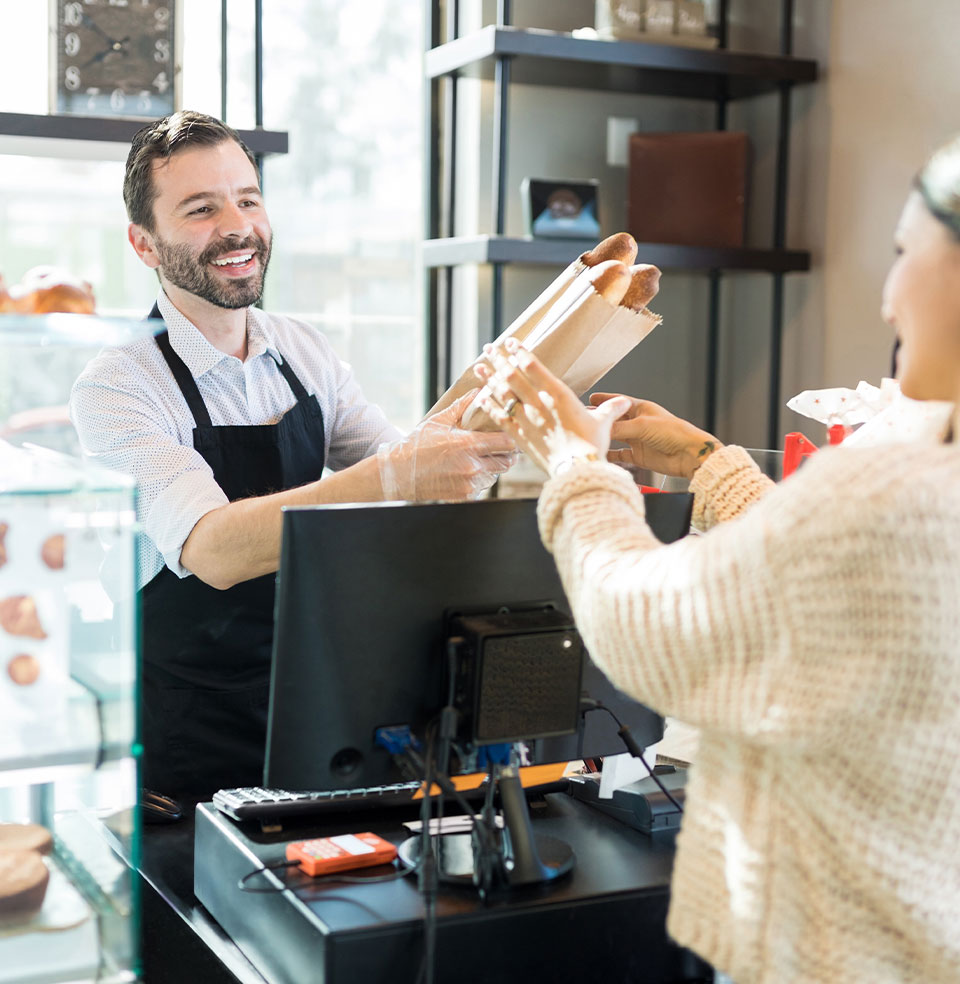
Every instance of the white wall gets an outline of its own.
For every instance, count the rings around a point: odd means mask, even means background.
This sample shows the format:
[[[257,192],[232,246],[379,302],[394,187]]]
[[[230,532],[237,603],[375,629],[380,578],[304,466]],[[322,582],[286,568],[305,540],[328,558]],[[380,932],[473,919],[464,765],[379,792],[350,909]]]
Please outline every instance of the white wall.
[[[912,176],[931,149],[960,127],[960,74],[957,70],[960,6],[957,0],[927,0],[907,6],[900,0],[796,0],[794,52],[821,63],[821,81],[793,92],[787,245],[812,251],[814,270],[787,277],[781,394],[784,400],[801,389],[879,380],[889,369],[892,334],[879,318],[881,284],[892,255],[891,234]],[[602,184],[601,210],[605,233],[617,230],[625,199],[625,172],[603,163],[607,115],[638,117],[644,129],[711,128],[712,106],[691,101],[515,85],[511,91],[507,233],[522,233],[518,188],[523,176],[598,177]],[[667,273],[655,305],[665,321],[602,385],[662,401],[678,412],[702,421],[707,290],[704,276]],[[719,437],[753,446],[765,443],[771,277],[760,274],[736,274],[724,278]],[[461,232],[489,231],[490,84],[463,83],[461,148],[472,162],[475,181],[461,185]],[[749,131],[756,152],[748,237],[752,246],[770,244],[776,99],[767,96],[731,105],[728,127]],[[763,52],[777,49],[779,4],[773,0],[731,0],[731,48]],[[592,0],[519,0],[513,4],[517,24],[563,30],[592,24]],[[464,269],[457,275],[478,289],[461,311],[461,361],[472,357],[478,336],[489,325],[487,271]],[[506,270],[506,318],[517,312],[556,272],[541,268]],[[463,28],[493,20],[493,3],[463,0]],[[824,438],[818,426],[783,410],[780,430],[802,429],[817,442]]]

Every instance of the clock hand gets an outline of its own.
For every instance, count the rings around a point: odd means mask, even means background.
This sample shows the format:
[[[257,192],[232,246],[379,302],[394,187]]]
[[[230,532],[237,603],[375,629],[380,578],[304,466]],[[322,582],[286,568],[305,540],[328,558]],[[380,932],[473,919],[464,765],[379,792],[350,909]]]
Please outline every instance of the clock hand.
[[[110,55],[117,53],[127,56],[129,52],[121,47],[117,47],[123,42],[116,42],[112,47],[104,50],[94,56],[83,65],[82,64],[81,69],[86,69],[92,65],[102,61]]]
[[[110,37],[87,13],[82,13],[81,16],[84,23],[89,27],[99,34],[110,44],[112,48],[117,44],[116,39]]]

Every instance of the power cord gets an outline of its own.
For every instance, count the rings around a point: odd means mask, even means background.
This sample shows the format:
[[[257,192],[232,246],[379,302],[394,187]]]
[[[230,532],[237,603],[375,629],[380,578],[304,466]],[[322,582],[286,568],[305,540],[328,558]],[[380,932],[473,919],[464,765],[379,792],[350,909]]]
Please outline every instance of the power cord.
[[[311,879],[311,885],[321,885],[330,883],[371,884],[395,881],[418,871],[416,867],[411,869],[396,870],[389,874],[368,877],[341,875],[336,873]],[[238,880],[238,886],[240,890],[250,894],[279,894],[292,887],[284,882],[279,887],[259,888],[249,886],[249,880],[268,871],[276,871],[299,866],[300,862],[296,860],[287,860],[251,870]]]
[[[628,726],[623,724],[611,709],[597,700],[583,697],[581,701],[581,706],[588,705],[585,710],[602,710],[608,712],[618,726],[618,734],[630,754],[641,761],[651,778],[670,803],[675,807],[675,812],[683,814],[684,810],[682,806],[666,787],[655,772],[647,762],[643,755],[643,751],[633,737]]]

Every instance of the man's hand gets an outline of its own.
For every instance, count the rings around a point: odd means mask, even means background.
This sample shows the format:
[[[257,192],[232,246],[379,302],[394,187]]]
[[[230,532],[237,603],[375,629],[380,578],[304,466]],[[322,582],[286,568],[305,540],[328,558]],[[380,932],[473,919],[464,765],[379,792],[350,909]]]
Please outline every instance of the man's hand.
[[[628,448],[610,450],[608,460],[624,465],[645,468],[667,475],[690,478],[707,456],[723,446],[715,437],[652,402],[628,397],[631,406],[612,426],[611,440],[627,443]],[[613,399],[626,399],[618,394],[595,393],[590,396],[591,405],[598,407]]]
[[[380,446],[377,453],[384,500],[444,500],[474,498],[494,483],[498,475],[510,468],[516,462],[516,444],[506,434],[467,431],[460,427],[461,417],[476,395],[475,389],[422,423],[409,435],[401,440]]]

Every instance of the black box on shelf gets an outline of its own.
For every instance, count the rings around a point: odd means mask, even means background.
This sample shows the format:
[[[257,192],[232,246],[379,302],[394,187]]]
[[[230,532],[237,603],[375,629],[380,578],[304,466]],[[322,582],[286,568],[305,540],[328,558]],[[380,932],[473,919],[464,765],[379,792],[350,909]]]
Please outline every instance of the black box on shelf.
[[[568,181],[527,177],[522,180],[521,188],[526,234],[539,238],[560,238],[597,239],[601,233],[598,218],[598,192],[599,182],[595,179]]]
[[[630,135],[628,172],[628,229],[640,242],[657,242],[709,247],[742,247],[744,242],[750,145],[746,133],[714,131],[710,132],[636,133]]]

